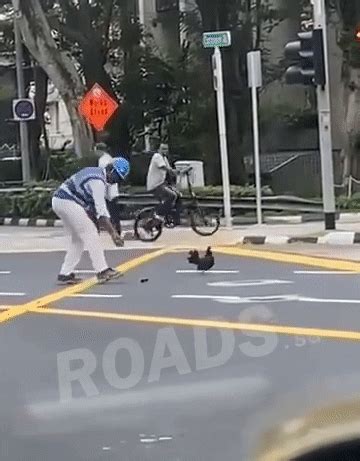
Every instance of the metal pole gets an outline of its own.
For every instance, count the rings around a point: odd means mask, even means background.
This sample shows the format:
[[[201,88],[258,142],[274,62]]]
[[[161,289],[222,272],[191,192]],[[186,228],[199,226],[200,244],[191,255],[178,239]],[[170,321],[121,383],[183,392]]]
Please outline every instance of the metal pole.
[[[145,24],[145,4],[144,0],[138,0],[138,4],[139,18],[140,23],[143,25]]]
[[[216,47],[214,52],[214,56],[216,64],[217,84],[216,92],[217,96],[218,125],[219,129],[220,148],[221,158],[222,179],[223,191],[224,211],[225,217],[226,227],[230,229],[232,226],[231,207],[230,188],[227,144],[226,121],[224,98],[223,76],[222,67],[222,60],[220,48]]]
[[[319,138],[321,161],[322,181],[323,201],[324,205],[325,227],[326,230],[332,230],[336,228],[335,215],[334,171],[333,166],[332,140],[331,129],[331,113],[330,98],[329,75],[329,66],[326,17],[325,0],[312,0],[314,15],[314,29],[322,29],[324,42],[324,55],[326,82],[325,87],[317,86],[317,93],[319,124]]]
[[[187,39],[187,35],[185,31],[184,32],[182,17],[179,21],[179,32],[180,48],[185,43]],[[187,11],[187,5],[186,0],[179,0],[179,12],[181,15],[186,13]]]
[[[13,0],[14,14],[14,34],[15,40],[16,62],[17,90],[18,98],[25,98],[25,90],[23,64],[23,48],[20,29],[19,26],[18,21],[21,16],[21,12],[19,9],[19,0]],[[20,146],[22,162],[22,177],[24,183],[31,179],[30,168],[30,162],[28,128],[27,122],[19,122],[20,126]]]
[[[258,113],[258,109],[257,88],[254,86],[252,86],[251,91],[252,96],[253,118],[253,128],[254,150],[255,179],[256,189],[256,197],[257,219],[257,223],[262,225],[262,217],[261,194],[261,175],[260,158],[259,135]]]
[[[139,20],[141,25],[145,27],[145,0],[138,0],[138,6]],[[145,125],[144,128],[145,133],[144,137],[145,145],[145,151],[148,152],[151,150],[150,135],[148,134],[149,128],[149,127]],[[146,115],[144,112],[144,116]]]
[[[350,199],[352,195],[352,177],[353,176],[349,175],[348,180],[348,198]]]

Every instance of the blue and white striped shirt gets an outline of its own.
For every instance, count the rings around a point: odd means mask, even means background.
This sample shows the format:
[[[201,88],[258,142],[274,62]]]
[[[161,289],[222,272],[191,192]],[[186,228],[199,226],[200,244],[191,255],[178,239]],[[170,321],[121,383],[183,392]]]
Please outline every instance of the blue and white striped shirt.
[[[54,194],[54,197],[75,202],[82,207],[89,213],[98,218],[101,216],[109,217],[109,213],[106,204],[105,196],[106,194],[106,174],[103,168],[95,167],[87,167],[74,174],[62,184]]]

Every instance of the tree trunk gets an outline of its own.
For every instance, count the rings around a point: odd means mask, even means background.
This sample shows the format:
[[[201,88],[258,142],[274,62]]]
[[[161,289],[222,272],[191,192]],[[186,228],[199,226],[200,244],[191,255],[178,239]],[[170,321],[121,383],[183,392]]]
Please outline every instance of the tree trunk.
[[[85,91],[85,87],[72,61],[66,53],[59,50],[52,36],[48,22],[39,0],[20,0],[21,17],[19,20],[19,24],[25,45],[34,58],[44,70],[59,92],[64,101],[68,111],[73,131],[75,150],[76,154],[80,157],[89,153],[93,144],[93,135],[91,129],[79,115],[77,109],[79,102]]]
[[[92,152],[94,139],[91,129],[89,127],[79,115],[78,112],[78,101],[73,99],[66,96],[64,99],[68,112],[70,120],[72,126],[74,141],[74,148],[76,153],[78,157],[82,157],[88,155]]]
[[[81,61],[81,65],[83,69],[87,87],[89,89],[96,83],[102,86],[112,97],[116,97],[113,91],[109,74],[105,71],[104,67],[106,56],[106,52],[102,48],[101,44],[91,43],[90,42],[85,45],[82,45],[82,51],[83,57]]]
[[[344,163],[343,166],[343,178],[344,180],[351,175],[360,178],[359,164],[360,146],[360,69],[350,68],[344,87],[344,95],[345,129],[346,137],[343,152]]]

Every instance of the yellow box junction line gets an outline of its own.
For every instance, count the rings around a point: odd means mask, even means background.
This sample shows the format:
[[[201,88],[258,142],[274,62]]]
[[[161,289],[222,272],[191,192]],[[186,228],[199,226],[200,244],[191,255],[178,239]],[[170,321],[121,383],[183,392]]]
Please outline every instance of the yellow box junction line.
[[[81,293],[98,284],[96,276],[78,284],[70,287],[65,288],[36,299],[24,304],[15,306],[12,308],[0,314],[0,323],[2,323],[31,311],[34,311],[34,309],[43,308],[54,302],[59,301],[72,295]],[[157,251],[151,252],[128,261],[116,267],[116,270],[125,273],[146,263],[167,253],[167,249],[162,249]]]
[[[246,331],[277,334],[294,336],[319,337],[328,339],[360,341],[360,331],[345,331],[329,329],[301,327],[282,325],[241,323],[237,322],[214,320],[156,316],[103,312],[76,310],[49,308],[45,309],[34,308],[27,311],[39,315],[43,314],[50,315],[77,317],[92,319],[113,320],[125,322],[183,327],[197,327],[215,329],[222,329],[240,331]]]

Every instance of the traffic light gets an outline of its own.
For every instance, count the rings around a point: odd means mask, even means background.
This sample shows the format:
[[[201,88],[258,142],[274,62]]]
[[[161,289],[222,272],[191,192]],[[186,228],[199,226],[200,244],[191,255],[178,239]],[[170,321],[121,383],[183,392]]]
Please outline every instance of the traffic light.
[[[285,57],[294,64],[287,68],[285,75],[286,84],[299,84],[307,86],[316,85],[323,86],[326,84],[325,63],[323,33],[322,29],[317,29],[307,32],[302,32],[298,33],[299,40],[290,42],[285,47]]]
[[[360,25],[358,25],[355,31],[355,39],[359,44],[360,42]]]

